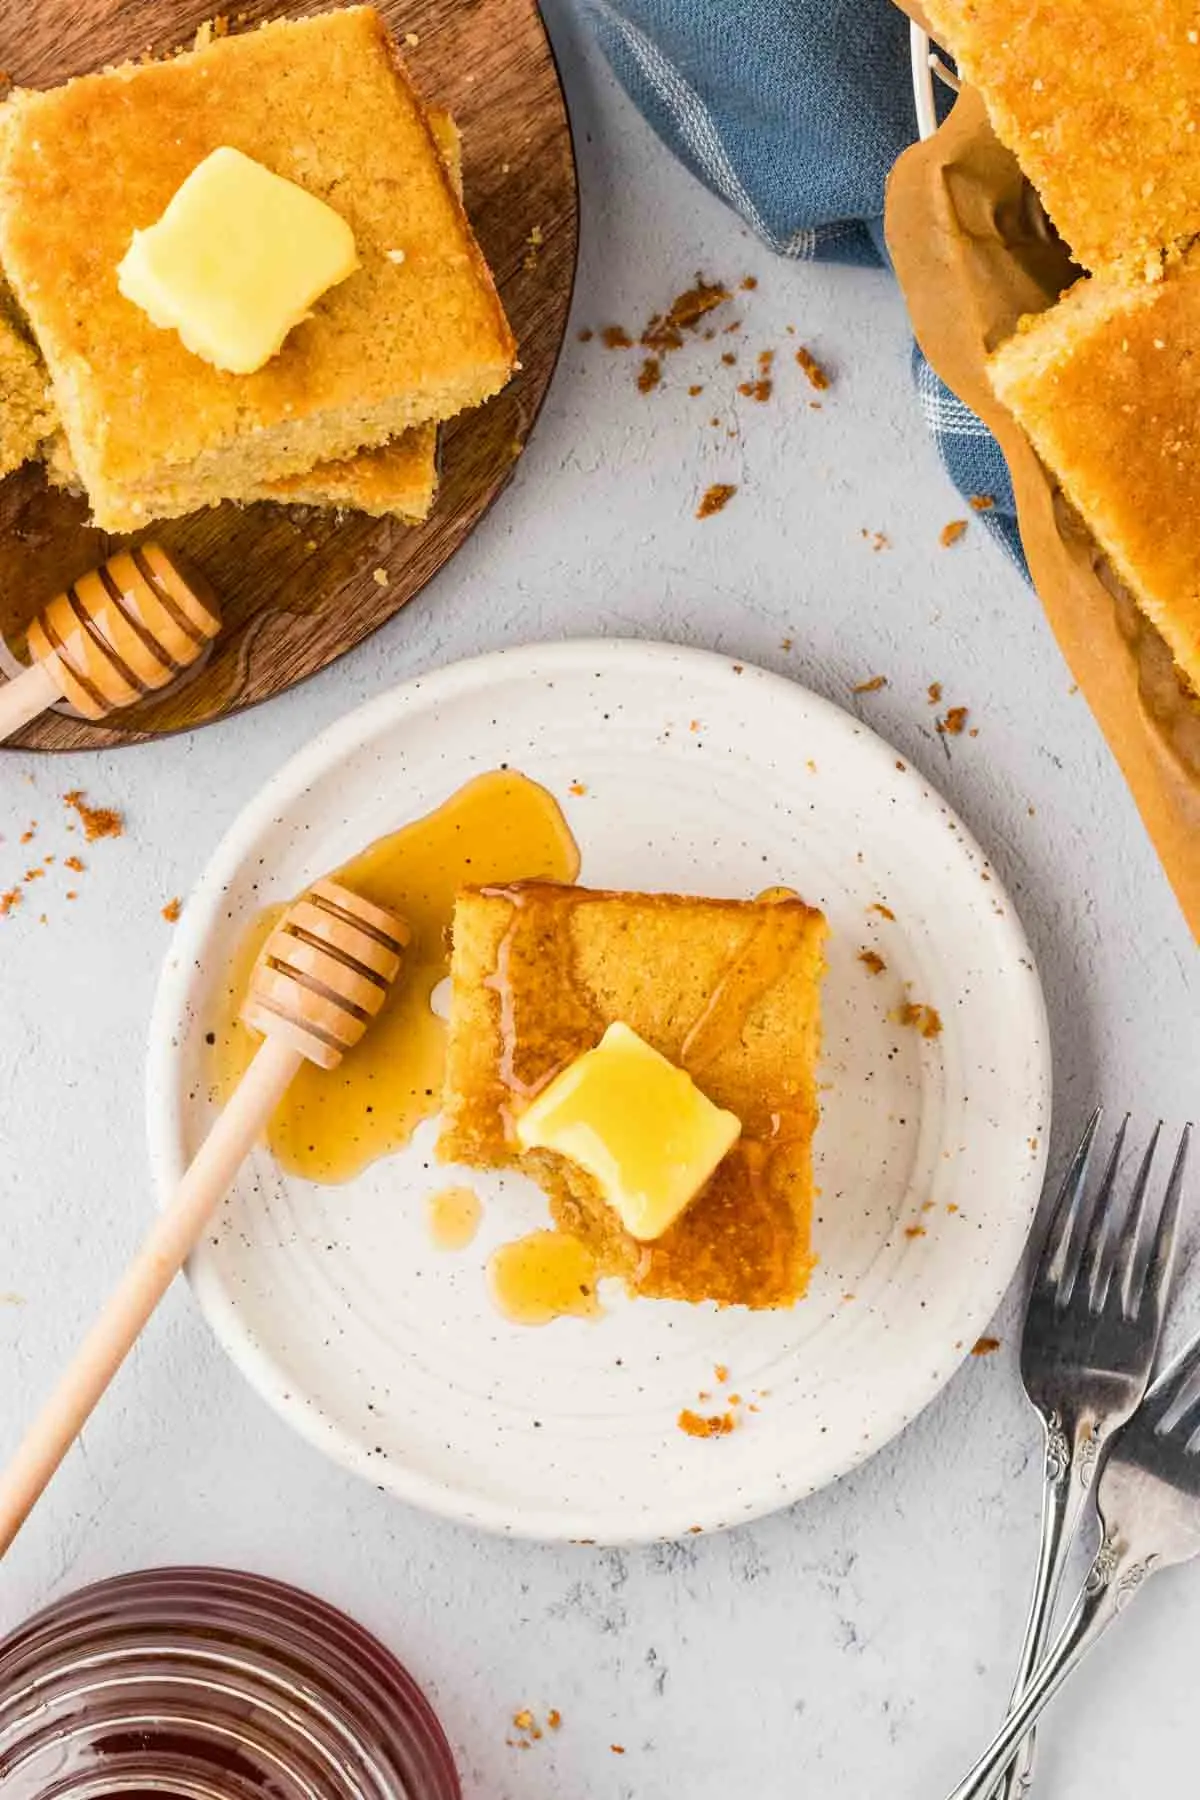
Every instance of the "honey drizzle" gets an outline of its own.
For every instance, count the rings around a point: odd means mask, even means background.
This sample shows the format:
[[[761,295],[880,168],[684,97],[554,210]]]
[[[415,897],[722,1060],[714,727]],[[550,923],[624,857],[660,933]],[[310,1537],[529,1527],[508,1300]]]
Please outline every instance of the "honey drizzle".
[[[536,888],[512,884],[484,889],[488,895],[504,899],[511,908],[511,920],[497,949],[495,968],[484,984],[498,996],[501,1048],[498,1075],[508,1097],[525,1104],[583,1050],[591,1048],[604,1032],[605,1023],[584,991],[572,966],[569,936],[561,931],[561,902],[553,907],[541,899]],[[521,1015],[518,995],[528,991],[537,995],[537,1014]],[[513,1120],[517,1109],[504,1102],[501,1107],[507,1141],[513,1141]],[[552,964],[556,978],[548,984],[544,975]]]
[[[695,1077],[737,1041],[755,1004],[776,984],[790,960],[793,940],[785,931],[779,914],[772,910],[757,921],[725,968],[700,1014],[685,1034],[680,1053],[680,1063]],[[771,894],[772,905],[784,905]]]
[[[493,771],[468,782],[432,813],[381,839],[336,871],[333,876],[369,900],[403,915],[413,932],[400,975],[371,1029],[334,1072],[302,1067],[271,1122],[267,1144],[287,1172],[321,1182],[347,1181],[373,1161],[402,1147],[418,1124],[438,1111],[441,1102],[446,1026],[430,1009],[429,996],[448,971],[448,935],[456,892],[462,887],[537,878],[569,883],[579,874],[579,852],[554,799],[546,790],[514,771]],[[285,908],[272,906],[253,920],[234,958],[213,1030],[212,1077],[216,1097],[224,1102],[246,1069],[260,1041],[238,1018],[251,967]]]
[[[476,1236],[482,1216],[482,1203],[474,1190],[463,1186],[451,1186],[432,1194],[427,1198],[427,1219],[431,1241],[438,1250],[454,1252],[467,1248]]]
[[[566,1316],[596,1318],[602,1311],[596,1292],[598,1269],[590,1249],[577,1238],[560,1230],[539,1230],[500,1246],[489,1259],[488,1272],[491,1295],[501,1313],[513,1323],[532,1326],[550,1323],[553,1319]]]

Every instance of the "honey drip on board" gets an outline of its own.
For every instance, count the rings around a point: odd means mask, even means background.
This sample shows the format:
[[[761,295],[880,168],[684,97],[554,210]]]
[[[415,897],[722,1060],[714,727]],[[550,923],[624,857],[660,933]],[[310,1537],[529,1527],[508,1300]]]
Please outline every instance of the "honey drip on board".
[[[500,1246],[488,1261],[489,1288],[499,1311],[514,1324],[542,1325],[562,1316],[597,1317],[602,1312],[596,1292],[597,1264],[589,1248],[579,1239],[558,1229],[539,1230]]]
[[[331,874],[367,899],[402,914],[413,933],[401,973],[371,1029],[333,1072],[304,1065],[273,1117],[266,1137],[270,1150],[286,1172],[320,1182],[342,1182],[408,1141],[417,1125],[440,1109],[446,1026],[430,1009],[430,995],[448,973],[448,934],[456,892],[463,887],[538,879],[569,883],[579,874],[579,852],[556,802],[545,789],[516,772],[501,770],[475,777],[430,814],[377,841]],[[217,1100],[224,1103],[247,1067],[260,1041],[237,1017],[255,959],[285,907],[271,907],[254,919],[232,963],[212,1030],[212,1081]]]
[[[466,1249],[475,1238],[482,1216],[482,1203],[473,1190],[464,1186],[450,1186],[430,1195],[426,1203],[430,1239],[437,1249],[452,1252]]]

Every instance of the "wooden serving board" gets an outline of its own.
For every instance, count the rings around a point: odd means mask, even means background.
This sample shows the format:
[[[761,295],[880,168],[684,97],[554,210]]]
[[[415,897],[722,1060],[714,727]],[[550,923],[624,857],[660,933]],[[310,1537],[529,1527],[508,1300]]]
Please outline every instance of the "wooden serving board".
[[[402,43],[407,63],[428,102],[449,108],[463,133],[465,202],[518,340],[521,370],[501,395],[442,429],[442,487],[431,518],[420,528],[318,509],[227,505],[156,526],[147,534],[184,553],[205,572],[221,597],[225,628],[206,666],[174,691],[95,725],[51,711],[25,729],[12,743],[47,750],[111,747],[205,724],[280,692],[329,664],[396,613],[458,548],[508,481],[551,380],[566,325],[576,262],[578,206],[570,128],[554,59],[534,0],[380,0],[380,10]],[[39,5],[0,8],[0,67],[18,85],[47,86],[114,61],[185,46],[214,8],[189,0],[39,0]],[[28,622],[54,593],[108,556],[121,541],[89,527],[87,503],[48,488],[40,468],[30,464],[0,485],[0,630],[9,644],[18,643]],[[326,11],[331,0],[242,0],[234,29],[246,30],[266,18]]]

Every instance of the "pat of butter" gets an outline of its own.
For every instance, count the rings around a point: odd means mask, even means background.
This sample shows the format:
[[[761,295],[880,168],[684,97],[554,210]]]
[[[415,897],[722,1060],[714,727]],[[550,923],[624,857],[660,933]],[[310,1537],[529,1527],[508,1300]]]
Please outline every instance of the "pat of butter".
[[[237,374],[253,373],[279,352],[289,332],[306,317],[315,300],[358,268],[354,236],[347,222],[324,202],[233,148],[221,146],[203,160],[179,188],[156,224],[135,233],[117,273],[120,291],[161,328],[176,330],[187,349],[220,369]]]
[[[516,1120],[516,1133],[522,1149],[547,1148],[573,1161],[593,1177],[631,1235],[644,1242],[659,1238],[689,1205],[741,1134],[740,1120],[716,1106],[696,1086],[689,1075],[660,1054],[623,1023],[613,1023],[597,1045],[563,1069]]]

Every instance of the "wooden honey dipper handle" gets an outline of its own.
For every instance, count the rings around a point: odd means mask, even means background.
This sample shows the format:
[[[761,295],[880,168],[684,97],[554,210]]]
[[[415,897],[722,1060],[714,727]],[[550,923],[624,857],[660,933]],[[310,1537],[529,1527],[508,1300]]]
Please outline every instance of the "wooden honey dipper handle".
[[[156,1221],[0,1479],[0,1557],[8,1548],[189,1254],[302,1063],[309,1059],[331,1068],[365,1031],[397,974],[409,932],[403,922],[332,882],[321,882],[291,909],[268,941],[253,974],[243,1017],[266,1032],[265,1041],[182,1179],[174,1198]]]
[[[0,744],[48,708],[63,699],[63,690],[56,681],[51,667],[38,662],[20,675],[0,685]]]
[[[96,721],[169,685],[198,658],[221,629],[218,605],[204,577],[152,541],[112,555],[103,566],[80,577],[46,605],[26,630],[32,667],[0,689],[0,743],[43,710],[65,698],[86,718]]]

